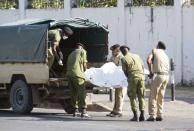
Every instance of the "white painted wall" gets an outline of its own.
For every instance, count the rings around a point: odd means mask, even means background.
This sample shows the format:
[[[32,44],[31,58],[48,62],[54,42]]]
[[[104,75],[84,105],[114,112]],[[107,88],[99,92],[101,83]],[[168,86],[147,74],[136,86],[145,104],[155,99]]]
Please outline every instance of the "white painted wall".
[[[144,59],[145,65],[147,57],[153,48],[156,47],[158,41],[162,41],[166,43],[167,49],[167,54],[168,54],[170,58],[174,58],[177,66],[176,67],[176,81],[181,81],[181,75],[179,75],[181,71],[180,42],[180,36],[177,31],[176,32],[177,28],[176,26],[180,23],[176,23],[176,15],[173,15],[177,12],[176,11],[174,7],[162,7],[154,8],[153,11],[153,22],[151,22],[151,8],[147,7],[144,7],[140,8],[126,8],[125,15],[126,28],[127,36],[126,42],[129,46],[130,47],[132,52],[138,53]],[[175,46],[176,44],[176,48],[174,48]]]
[[[109,44],[110,46],[116,43],[128,45],[131,49],[131,51],[140,54],[146,65],[146,60],[147,56],[156,45],[159,40],[164,41],[167,46],[167,53],[170,58],[175,58],[176,68],[175,77],[176,83],[180,83],[182,79],[182,75],[185,82],[194,84],[194,62],[193,58],[194,44],[194,23],[194,7],[191,6],[182,8],[182,0],[175,0],[175,6],[164,7],[157,7],[153,9],[153,23],[151,23],[151,7],[140,7],[124,8],[124,2],[119,1],[117,8],[74,8],[54,9],[44,9],[36,10],[32,9],[24,10],[12,10],[8,11],[0,10],[0,24],[8,22],[12,22],[20,19],[27,18],[43,18],[62,19],[74,17],[82,17],[108,25],[110,33],[109,36]],[[184,53],[182,56],[182,48]],[[69,0],[67,0],[68,5],[69,4]]]
[[[2,24],[8,22],[12,22],[20,19],[20,14],[19,10],[0,10],[0,24]]]
[[[66,18],[65,16],[64,9],[51,9],[47,10],[43,9],[30,9],[26,10],[25,18],[29,19],[34,18],[47,19],[51,18],[52,19],[56,19],[58,20]]]
[[[193,6],[191,7],[184,7],[183,14],[183,45],[184,57],[183,55],[184,61],[184,65],[183,72],[185,83],[189,84],[193,84],[194,82],[194,8]]]

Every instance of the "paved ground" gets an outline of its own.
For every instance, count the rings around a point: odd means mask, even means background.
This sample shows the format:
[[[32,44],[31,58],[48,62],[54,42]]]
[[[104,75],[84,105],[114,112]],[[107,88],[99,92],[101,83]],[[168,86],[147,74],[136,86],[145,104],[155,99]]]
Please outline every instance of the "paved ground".
[[[28,115],[18,115],[9,110],[0,110],[0,131],[79,131],[130,131],[141,130],[139,131],[148,130],[162,130],[162,131],[166,130],[183,131],[185,130],[194,131],[194,90],[186,89],[180,89],[176,92],[178,100],[174,102],[170,101],[169,91],[167,91],[166,96],[167,96],[165,100],[164,121],[162,122],[130,122],[129,120],[132,115],[129,104],[128,98],[126,98],[124,106],[124,116],[121,118],[109,118],[104,116],[108,113],[106,112],[89,112],[92,117],[88,119],[74,118],[70,115],[64,114],[64,110],[48,109],[39,109],[37,108],[33,110],[32,114]],[[97,102],[102,103],[111,108],[113,103],[108,102],[108,95],[96,95],[92,98]]]

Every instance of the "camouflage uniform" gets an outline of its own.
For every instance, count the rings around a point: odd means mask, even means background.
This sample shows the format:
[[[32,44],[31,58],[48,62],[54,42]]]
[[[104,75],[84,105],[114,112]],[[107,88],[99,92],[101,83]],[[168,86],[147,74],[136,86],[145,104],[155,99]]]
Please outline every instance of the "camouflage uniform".
[[[86,99],[85,87],[84,70],[84,63],[87,63],[87,55],[85,50],[83,49],[77,49],[71,53],[68,57],[67,64],[67,71],[68,83],[71,90],[71,94],[72,106],[74,109],[80,108],[78,109],[85,109],[86,107],[86,103],[85,99]]]
[[[118,113],[122,113],[123,103],[125,97],[127,92],[127,88],[125,87],[120,88],[119,86],[119,88],[115,88],[115,101],[114,105],[113,112]],[[123,57],[122,53],[119,53],[116,57],[112,56],[110,59],[110,61],[114,62],[117,66],[121,66],[122,64],[121,60]]]
[[[128,77],[128,84],[129,82],[128,89],[128,95],[130,99],[131,103],[131,107],[133,112],[137,112],[137,103],[136,99],[138,96],[139,106],[139,110],[142,111],[144,110],[145,106],[145,101],[144,97],[145,93],[145,89],[144,80],[145,80],[144,71],[143,63],[141,59],[138,55],[130,53],[127,53],[122,60],[122,66],[123,70]]]
[[[53,30],[49,30],[48,33],[49,44],[48,47],[48,63],[49,69],[50,69],[54,62],[55,57],[53,53],[53,49],[52,49],[54,45],[59,46],[59,43],[61,39],[60,31],[62,31],[60,29],[57,29]]]

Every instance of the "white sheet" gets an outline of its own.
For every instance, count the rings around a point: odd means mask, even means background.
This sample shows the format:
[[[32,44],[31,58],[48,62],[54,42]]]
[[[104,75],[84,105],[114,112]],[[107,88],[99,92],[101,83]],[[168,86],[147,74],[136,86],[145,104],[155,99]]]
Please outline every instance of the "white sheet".
[[[105,64],[100,68],[91,68],[86,70],[85,75],[85,79],[95,85],[100,87],[115,88],[126,88],[128,85],[127,79],[122,70],[122,68],[121,66],[117,66],[112,62],[110,62]]]
[[[126,88],[128,86],[128,82],[126,76],[125,76],[121,66],[117,66],[112,62],[108,62],[110,63],[106,63],[100,68],[91,68],[86,70],[85,75],[85,79],[95,85],[99,87],[113,88]],[[146,75],[150,74],[148,73],[150,72],[146,69],[144,69],[145,76]]]

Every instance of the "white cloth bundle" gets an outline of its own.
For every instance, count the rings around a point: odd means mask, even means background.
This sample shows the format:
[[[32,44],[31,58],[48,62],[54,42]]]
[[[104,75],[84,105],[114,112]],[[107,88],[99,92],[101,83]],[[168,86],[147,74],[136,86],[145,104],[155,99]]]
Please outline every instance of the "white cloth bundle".
[[[117,66],[112,62],[110,62],[105,64],[100,68],[91,68],[86,70],[85,75],[85,79],[95,85],[100,87],[115,88],[126,88],[128,85],[127,79],[122,70],[122,68],[121,66]]]
[[[85,75],[85,79],[95,85],[99,87],[100,88],[104,87],[109,88],[126,88],[128,86],[128,82],[126,77],[123,71],[121,66],[117,66],[112,62],[108,62],[110,63],[106,63],[100,68],[91,68],[86,70]],[[145,76],[146,75],[150,74],[148,73],[150,72],[146,69],[144,69]]]

